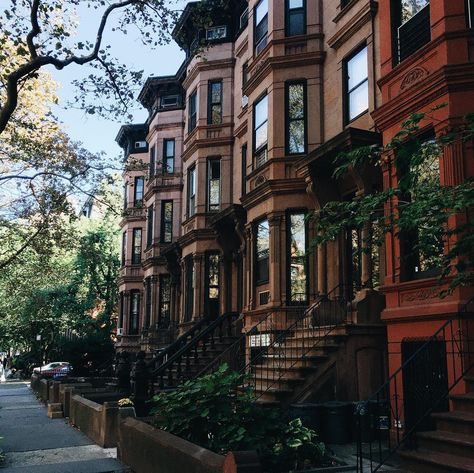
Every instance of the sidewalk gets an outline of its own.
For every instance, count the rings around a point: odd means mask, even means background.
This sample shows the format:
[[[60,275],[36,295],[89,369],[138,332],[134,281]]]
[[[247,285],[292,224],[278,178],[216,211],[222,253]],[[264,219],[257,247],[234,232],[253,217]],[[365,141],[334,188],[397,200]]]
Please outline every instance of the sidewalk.
[[[67,424],[65,419],[52,420],[47,417],[46,408],[33,395],[26,382],[5,382],[0,384],[0,438],[0,446],[6,454],[6,468],[0,470],[3,473],[122,473],[129,471],[116,458],[116,449],[103,449],[96,445],[82,433]]]

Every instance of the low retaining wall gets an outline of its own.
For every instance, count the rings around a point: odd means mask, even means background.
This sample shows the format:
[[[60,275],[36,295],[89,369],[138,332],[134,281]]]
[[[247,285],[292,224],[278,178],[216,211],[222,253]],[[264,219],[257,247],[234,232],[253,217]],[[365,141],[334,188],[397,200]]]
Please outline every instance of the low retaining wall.
[[[181,438],[164,431],[157,429],[136,419],[129,417],[119,422],[118,457],[136,473],[182,473],[186,472],[201,473],[261,473],[261,468],[255,452],[231,452],[225,457],[203,448]]]
[[[75,394],[71,398],[69,412],[70,423],[76,426],[97,444],[103,448],[115,447],[117,443],[118,426],[120,410],[116,403],[105,403],[101,405]]]

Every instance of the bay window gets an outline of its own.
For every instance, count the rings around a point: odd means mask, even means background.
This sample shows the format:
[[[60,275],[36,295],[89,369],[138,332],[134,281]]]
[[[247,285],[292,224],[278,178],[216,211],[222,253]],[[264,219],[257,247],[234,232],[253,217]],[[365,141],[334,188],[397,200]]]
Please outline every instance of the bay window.
[[[185,314],[184,312],[185,319],[185,323],[191,320],[193,315],[194,307],[194,295],[195,271],[193,257],[188,255],[185,259]]]
[[[152,146],[150,149],[149,171],[150,178],[152,178],[155,174],[155,168],[156,164],[155,163],[156,159],[155,158],[155,146]]]
[[[174,174],[175,149],[175,139],[165,139],[163,146],[163,174]]]
[[[130,313],[129,324],[129,332],[128,330],[129,335],[138,335],[139,327],[140,303],[140,290],[131,290],[130,293],[130,308],[129,315]]]
[[[123,267],[126,263],[127,249],[127,232],[123,232],[122,237],[122,255],[121,259],[122,265]]]
[[[132,264],[140,264],[141,262],[142,239],[142,229],[140,228],[135,228],[133,229],[132,238]]]
[[[161,243],[172,243],[173,225],[173,201],[168,200],[166,201],[162,201],[161,214]]]
[[[260,1],[255,8],[254,13],[255,20],[254,37],[255,49],[257,55],[264,49],[267,44],[268,28],[268,0],[260,0]]]
[[[144,177],[142,176],[137,176],[139,177],[135,177],[134,184],[134,207],[142,207],[143,202],[144,188]]]
[[[254,106],[254,126],[253,135],[255,159],[256,168],[267,161],[268,128],[268,95],[265,95],[256,102]]]
[[[286,9],[285,13],[286,17],[286,36],[291,36],[302,35],[306,34],[306,0],[286,0],[285,3]]]
[[[196,127],[197,123],[197,90],[196,90],[189,96],[188,109],[188,133],[190,133]]]
[[[211,212],[220,211],[221,189],[221,163],[219,158],[212,158],[208,160],[208,172],[207,170],[208,186],[207,192],[208,198],[208,211]]]
[[[287,154],[301,154],[305,152],[306,148],[306,82],[299,82],[295,83],[286,83],[286,150]]]
[[[170,324],[171,310],[171,279],[169,275],[160,275],[159,280],[159,300],[158,323],[158,328],[163,329],[168,328]]]
[[[154,217],[153,219],[154,208],[152,204],[148,209],[147,214],[147,247],[151,246],[153,242],[153,233]]]
[[[295,303],[302,303],[307,302],[307,289],[308,285],[307,274],[307,241],[305,213],[292,213],[288,215],[287,224],[288,243],[287,248],[288,273],[290,302]]]
[[[194,167],[189,169],[188,173],[187,192],[188,190],[187,207],[187,217],[191,217],[195,214],[196,198],[196,168]]]
[[[211,125],[217,125],[222,123],[222,83],[221,79],[216,81],[209,81],[208,88],[208,114],[207,123]]]
[[[256,224],[256,251],[255,278],[257,284],[262,284],[268,282],[269,278],[269,257],[270,243],[269,239],[270,233],[268,220],[266,219]]]

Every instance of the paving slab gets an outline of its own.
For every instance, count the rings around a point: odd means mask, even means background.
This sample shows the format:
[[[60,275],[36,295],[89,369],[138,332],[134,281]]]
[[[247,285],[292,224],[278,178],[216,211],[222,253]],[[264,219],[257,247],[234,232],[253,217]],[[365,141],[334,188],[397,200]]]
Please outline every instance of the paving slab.
[[[38,401],[30,389],[28,383],[0,383],[0,426],[1,448],[6,452],[6,464],[0,473],[121,473],[130,471],[116,459],[116,449],[103,449],[95,444],[81,432],[69,425],[65,419],[48,419],[46,407]]]

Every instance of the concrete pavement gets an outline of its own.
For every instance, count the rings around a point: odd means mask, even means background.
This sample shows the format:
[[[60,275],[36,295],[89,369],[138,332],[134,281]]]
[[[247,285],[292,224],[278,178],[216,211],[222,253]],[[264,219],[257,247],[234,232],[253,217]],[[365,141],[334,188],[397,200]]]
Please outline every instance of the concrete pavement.
[[[0,471],[4,473],[123,473],[129,471],[116,458],[116,449],[103,449],[97,446],[81,432],[67,424],[66,419],[48,419],[45,406],[38,401],[29,388],[29,383],[23,382],[0,383],[0,438],[0,446],[6,454],[6,467]]]

